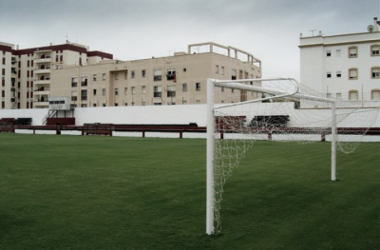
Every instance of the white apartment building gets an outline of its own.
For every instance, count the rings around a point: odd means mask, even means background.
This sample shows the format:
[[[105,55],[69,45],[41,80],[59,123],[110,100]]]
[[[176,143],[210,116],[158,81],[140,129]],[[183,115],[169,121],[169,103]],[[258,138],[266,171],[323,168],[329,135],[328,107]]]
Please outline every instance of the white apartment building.
[[[66,96],[71,98],[71,105],[77,107],[139,106],[158,105],[206,104],[206,83],[208,78],[221,79],[242,79],[261,78],[261,61],[251,54],[230,46],[225,46],[210,42],[206,43],[188,45],[188,52],[176,52],[173,56],[127,61],[119,61],[113,60],[101,62],[97,64],[78,66],[67,66],[51,70],[51,78],[50,93],[52,97]],[[248,94],[243,91],[234,90],[227,90],[231,93],[221,93],[228,91],[220,88],[216,93],[216,102],[235,102],[254,99],[262,96],[258,93]],[[233,99],[226,99],[232,95]]]
[[[328,36],[323,36],[321,32],[317,36],[305,37],[304,38],[301,33],[299,49],[300,48],[301,85],[314,89],[328,97],[350,101],[352,106],[378,106],[380,101],[380,33],[377,18],[374,18],[374,24],[367,26],[367,32],[359,33]]]
[[[41,47],[24,49],[20,49],[16,46],[8,43],[0,42],[0,70],[1,84],[0,88],[1,94],[1,102],[0,109],[19,109],[42,108],[47,108],[49,104],[48,99],[50,97],[51,79],[51,70],[54,68],[61,68],[68,65],[85,65],[98,63],[103,60],[112,59],[114,55],[99,51],[89,51],[86,46],[66,41],[66,43],[59,45],[52,45]]]

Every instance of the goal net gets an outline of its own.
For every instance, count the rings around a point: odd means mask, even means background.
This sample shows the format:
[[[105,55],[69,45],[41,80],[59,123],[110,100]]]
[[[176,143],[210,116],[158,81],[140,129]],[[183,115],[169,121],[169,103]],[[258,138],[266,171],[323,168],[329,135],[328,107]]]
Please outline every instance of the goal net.
[[[220,217],[224,184],[233,172],[234,168],[239,166],[240,161],[257,140],[292,141],[303,143],[310,143],[320,141],[331,141],[331,180],[336,181],[336,148],[346,153],[353,152],[360,142],[367,131],[373,124],[377,118],[378,108],[361,109],[349,107],[348,103],[325,97],[310,89],[301,88],[296,80],[288,78],[275,78],[271,79],[252,79],[224,81],[208,79],[207,90],[208,115],[207,120],[207,198],[206,231],[208,235],[221,233],[221,221]]]

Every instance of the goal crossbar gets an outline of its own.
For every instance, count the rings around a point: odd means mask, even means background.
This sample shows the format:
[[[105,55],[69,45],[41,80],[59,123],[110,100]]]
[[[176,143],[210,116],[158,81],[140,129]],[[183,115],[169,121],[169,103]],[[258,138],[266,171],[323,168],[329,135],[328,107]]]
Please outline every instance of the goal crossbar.
[[[225,87],[247,91],[263,93],[268,93],[274,96],[268,97],[242,102],[235,105],[240,105],[268,100],[278,98],[286,98],[297,101],[301,99],[316,101],[331,103],[335,103],[336,101],[332,99],[314,96],[302,93],[300,93],[299,87],[299,83],[295,79],[291,78],[270,78],[266,79],[255,79],[233,80],[226,81],[220,80],[212,80],[215,87]],[[260,82],[271,81],[275,81],[282,80],[284,81],[287,80],[293,83],[295,88],[293,91],[287,92],[270,89],[259,86],[255,86],[251,85],[243,84],[245,82]],[[223,108],[232,106],[234,105],[224,105],[217,108]]]

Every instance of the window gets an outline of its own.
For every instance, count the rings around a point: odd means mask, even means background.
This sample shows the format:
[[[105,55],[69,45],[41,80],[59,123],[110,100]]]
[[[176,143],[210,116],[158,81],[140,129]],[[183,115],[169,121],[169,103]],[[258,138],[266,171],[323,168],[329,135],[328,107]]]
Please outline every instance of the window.
[[[146,77],[146,70],[142,70],[142,72],[141,73],[143,78]]]
[[[97,81],[97,74],[93,74],[93,81]]]
[[[331,52],[332,51],[328,50],[327,49],[326,54],[327,57],[331,57]]]
[[[131,93],[133,94],[137,93],[135,91],[135,87],[131,87]]]
[[[162,70],[160,69],[155,69],[154,72],[154,81],[161,81],[162,79]]]
[[[106,79],[106,73],[103,73],[102,76],[102,80],[105,81]]]
[[[182,100],[182,104],[185,105],[187,104],[187,100]]]
[[[380,91],[379,89],[375,89],[371,91],[371,100],[376,101],[380,101]]]
[[[339,78],[341,77],[341,71],[337,71],[336,73],[336,77]]]
[[[327,72],[327,78],[331,78],[331,72]]]
[[[224,66],[221,66],[221,74],[224,75]]]
[[[77,87],[77,83],[78,79],[77,77],[72,77],[71,86],[73,87]]]
[[[196,89],[195,87],[196,91],[200,91],[201,89],[201,84],[200,83],[196,83]]]
[[[131,73],[131,77],[132,79],[135,78],[135,70],[132,70]]]
[[[124,73],[124,79],[128,79],[128,71],[127,71],[125,72]]]
[[[236,80],[237,71],[234,69],[232,69],[231,72],[231,80]]]
[[[115,95],[119,95],[119,91],[118,88],[115,88],[115,92],[114,90],[115,94]]]
[[[376,79],[380,78],[380,67],[375,67],[371,68],[371,78]]]
[[[174,85],[168,85],[167,88],[167,97],[175,97],[176,95],[176,86]]]
[[[350,46],[348,50],[349,52],[349,58],[356,58],[358,55],[358,50],[356,46],[351,46],[351,48]]]
[[[87,99],[87,90],[81,90],[81,99],[82,101],[86,101]]]
[[[341,51],[342,50],[338,49],[336,51],[336,56],[339,57],[341,56]]]
[[[356,90],[350,90],[349,93],[349,100],[352,101],[358,101],[358,91]]]
[[[167,80],[172,80],[176,81],[176,69],[174,68],[170,68],[168,69],[167,70],[167,75],[166,73]]]
[[[218,74],[219,72],[219,65],[215,65],[215,73]]]
[[[93,89],[93,96],[96,96],[97,90],[95,89]]]
[[[127,95],[128,91],[128,88],[126,86],[124,89],[124,95]]]
[[[162,95],[162,90],[161,86],[154,86],[154,97],[161,97]]]
[[[142,93],[145,94],[146,94],[146,86],[142,86]]]
[[[106,94],[106,89],[104,87],[102,90],[102,96],[105,96]]]
[[[327,98],[332,98],[332,97],[331,93],[327,93]]]
[[[188,87],[187,89],[187,83],[183,83],[182,86],[182,90],[183,92],[187,92]]]
[[[146,106],[146,102],[144,101],[142,101],[142,106]]]
[[[342,97],[341,93],[336,93],[336,99],[341,100],[342,98]]]
[[[358,78],[358,70],[356,68],[353,68],[349,69],[349,79],[352,80],[357,80]]]
[[[81,86],[83,87],[87,86],[87,76],[82,76],[81,79]]]
[[[372,45],[371,48],[371,56],[379,56],[380,54],[380,45]]]
[[[115,73],[115,80],[119,80],[119,73]]]

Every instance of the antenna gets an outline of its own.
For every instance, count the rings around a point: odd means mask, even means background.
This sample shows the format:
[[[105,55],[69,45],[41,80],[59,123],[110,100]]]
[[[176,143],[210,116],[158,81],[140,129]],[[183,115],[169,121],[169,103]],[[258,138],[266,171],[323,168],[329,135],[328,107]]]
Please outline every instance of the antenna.
[[[318,29],[311,29],[313,30],[309,30],[312,34],[312,36],[314,36],[314,32],[318,31],[316,30]]]
[[[69,43],[68,37],[69,37],[67,32],[65,36],[64,36],[66,39],[66,43]]]

